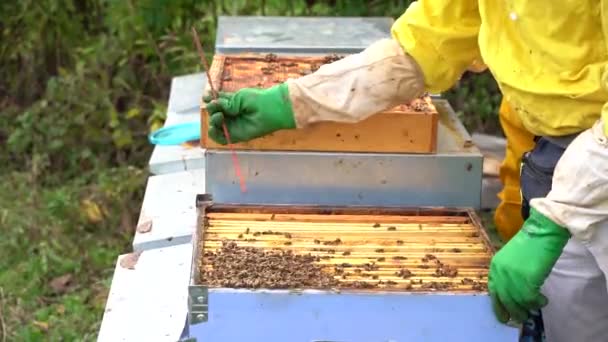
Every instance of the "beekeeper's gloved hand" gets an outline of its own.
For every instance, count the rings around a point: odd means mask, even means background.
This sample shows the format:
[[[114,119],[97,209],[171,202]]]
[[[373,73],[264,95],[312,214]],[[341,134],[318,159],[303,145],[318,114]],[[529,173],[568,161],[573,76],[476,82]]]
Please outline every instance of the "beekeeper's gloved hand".
[[[209,137],[220,144],[227,144],[222,125],[225,121],[232,143],[247,141],[283,129],[290,129],[295,128],[294,116],[286,84],[280,84],[267,89],[246,88],[234,93],[220,93],[217,100],[212,100],[211,95],[206,95],[203,100],[208,103],[206,107],[209,114]]]
[[[539,290],[557,261],[570,237],[585,245],[594,257],[599,267],[606,273],[607,269],[608,253],[605,236],[598,231],[604,228],[608,210],[608,109],[592,127],[581,133],[567,148],[557,164],[554,172],[550,192],[544,197],[530,200],[531,215],[525,222],[521,230],[496,254],[491,263],[488,287],[493,300],[495,310],[500,321],[504,321],[511,317],[521,322],[526,316],[526,310],[539,308],[548,302]]]
[[[407,55],[395,39],[383,39],[374,43],[360,53],[351,55],[330,64],[324,65],[310,75],[288,80],[281,84],[265,90],[258,90],[251,88],[242,89],[232,94],[225,94],[217,102],[211,101],[211,95],[204,96],[210,121],[209,136],[218,143],[227,144],[222,129],[222,122],[225,122],[233,142],[248,141],[282,129],[302,128],[319,121],[349,122],[354,123],[380,112],[411,101],[424,94],[424,78],[418,65],[411,56]]]
[[[540,292],[541,287],[553,268],[570,236],[568,230],[558,225],[532,207],[529,217],[518,233],[493,257],[490,268],[488,286],[495,314],[498,320],[503,323],[507,323],[511,319],[520,323],[527,319],[529,310],[538,310],[547,304],[547,298]]]

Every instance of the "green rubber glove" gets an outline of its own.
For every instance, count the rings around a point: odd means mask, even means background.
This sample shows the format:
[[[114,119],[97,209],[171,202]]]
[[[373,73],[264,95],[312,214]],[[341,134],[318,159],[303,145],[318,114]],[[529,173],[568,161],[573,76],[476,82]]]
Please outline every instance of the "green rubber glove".
[[[546,297],[540,293],[540,289],[561,254],[563,249],[570,237],[569,231],[553,222],[532,207],[529,217],[524,223],[521,229],[492,259],[489,274],[488,288],[492,299],[493,310],[498,320],[503,323],[507,323],[511,319],[519,323],[527,320],[529,310],[537,310],[547,305],[548,301]]]
[[[284,129],[292,129],[296,127],[294,116],[287,85],[283,83],[266,89],[245,88],[233,93],[218,93],[218,100],[212,100],[212,96],[206,96],[203,100],[207,103],[206,107],[209,114],[209,137],[218,143],[223,145],[227,144],[222,125],[225,121],[232,143],[236,143],[250,140]]]

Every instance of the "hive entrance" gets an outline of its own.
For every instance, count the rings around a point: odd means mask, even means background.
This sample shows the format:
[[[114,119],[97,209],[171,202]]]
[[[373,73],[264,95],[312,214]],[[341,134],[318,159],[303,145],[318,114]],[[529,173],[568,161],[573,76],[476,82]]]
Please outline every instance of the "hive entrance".
[[[487,238],[474,218],[467,212],[443,212],[413,213],[377,212],[350,210],[318,213],[313,210],[253,208],[221,207],[217,211],[213,207],[205,213],[204,233],[198,244],[202,249],[198,261],[200,284],[211,287],[291,289],[358,289],[390,291],[406,291],[482,292],[486,290],[488,266],[492,254]]]

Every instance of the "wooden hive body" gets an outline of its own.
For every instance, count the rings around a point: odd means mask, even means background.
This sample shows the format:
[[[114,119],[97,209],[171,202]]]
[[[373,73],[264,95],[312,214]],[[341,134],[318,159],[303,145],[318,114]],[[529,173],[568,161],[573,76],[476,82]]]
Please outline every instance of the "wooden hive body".
[[[387,153],[436,153],[438,113],[427,95],[411,102],[377,114],[357,123],[351,124],[347,123],[325,122],[317,123],[303,129],[293,130],[283,130],[246,142],[233,145],[239,150],[317,151],[322,152],[364,152]],[[314,71],[322,64],[336,60],[334,56],[320,57],[313,57],[262,55],[215,55],[210,70],[210,77],[214,86],[220,91],[233,92],[246,87],[267,88],[291,78],[296,78]],[[201,110],[201,145],[206,148],[215,149],[225,149],[229,147],[216,143],[207,137],[208,125],[208,114],[203,104]]]
[[[301,207],[242,205],[211,205],[201,209],[197,236],[193,240],[196,245],[195,261],[197,284],[210,288],[299,289],[377,292],[395,292],[486,293],[488,268],[494,250],[474,213],[468,210],[330,207]]]

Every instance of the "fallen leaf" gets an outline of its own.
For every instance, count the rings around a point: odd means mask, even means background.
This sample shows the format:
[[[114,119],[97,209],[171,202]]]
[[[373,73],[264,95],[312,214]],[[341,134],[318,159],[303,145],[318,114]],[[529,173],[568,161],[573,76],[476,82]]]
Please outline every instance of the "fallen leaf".
[[[82,210],[86,215],[89,221],[93,223],[98,223],[103,220],[103,216],[102,211],[98,204],[88,199],[84,199],[81,204]]]
[[[139,257],[140,256],[142,252],[141,251],[137,252],[131,253],[125,256],[120,262],[121,267],[129,269],[135,269],[135,265],[137,264]]]
[[[153,132],[163,127],[163,122],[159,120],[155,120],[157,121],[152,122],[150,126],[150,132]]]
[[[131,119],[140,116],[141,112],[138,108],[133,108],[129,110],[128,110],[126,115],[127,119]]]
[[[61,315],[63,315],[65,312],[65,306],[61,304],[59,304],[56,308],[56,312]]]
[[[149,219],[141,223],[137,226],[137,231],[140,233],[146,233],[151,231],[152,227],[152,221],[153,220]]]
[[[48,331],[49,325],[47,322],[35,321],[33,321],[33,325],[40,329],[44,331]]]
[[[66,293],[70,288],[72,284],[73,277],[70,273],[63,275],[55,278],[51,280],[49,284],[54,293],[61,294]]]

